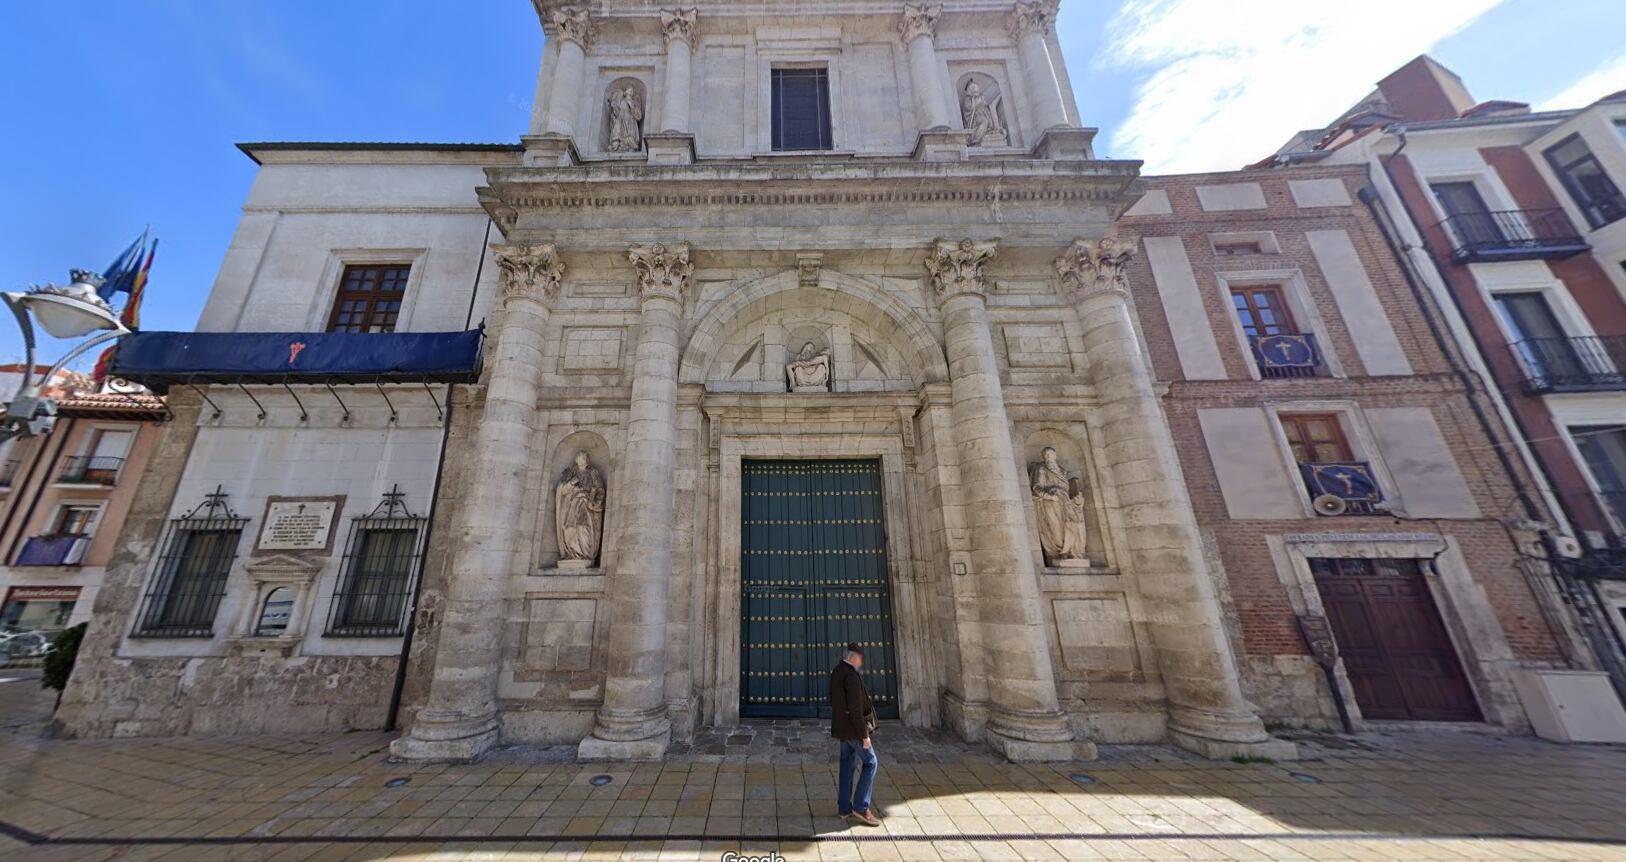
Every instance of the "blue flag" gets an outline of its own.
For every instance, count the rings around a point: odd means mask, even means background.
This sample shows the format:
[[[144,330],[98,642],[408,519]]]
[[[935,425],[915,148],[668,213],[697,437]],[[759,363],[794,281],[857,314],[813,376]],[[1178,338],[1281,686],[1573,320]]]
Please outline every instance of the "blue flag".
[[[125,251],[120,254],[104,273],[104,283],[98,291],[99,298],[110,304],[119,293],[129,293],[134,286],[137,276],[140,271],[148,238],[148,232],[144,231]]]

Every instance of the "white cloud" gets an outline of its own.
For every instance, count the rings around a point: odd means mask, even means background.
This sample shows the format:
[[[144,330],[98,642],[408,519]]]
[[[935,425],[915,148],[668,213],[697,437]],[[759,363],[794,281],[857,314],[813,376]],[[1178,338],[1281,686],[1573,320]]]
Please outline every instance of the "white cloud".
[[[1301,0],[1127,0],[1109,27],[1104,59],[1107,64],[1150,74],[1135,92],[1129,116],[1112,138],[1114,154],[1146,159],[1149,172],[1183,172],[1234,169],[1267,156],[1298,130],[1323,126],[1372,90],[1377,80],[1462,28],[1504,0],[1375,0],[1308,3]]]
[[[1573,84],[1545,101],[1539,106],[1539,110],[1567,109],[1584,107],[1603,97],[1626,89],[1626,53],[1623,53],[1578,80]]]

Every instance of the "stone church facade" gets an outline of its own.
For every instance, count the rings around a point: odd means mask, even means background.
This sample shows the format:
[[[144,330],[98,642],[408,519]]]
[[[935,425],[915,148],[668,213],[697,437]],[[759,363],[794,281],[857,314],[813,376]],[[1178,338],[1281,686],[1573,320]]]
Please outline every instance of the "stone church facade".
[[[576,744],[583,758],[653,759],[703,726],[818,713],[820,679],[848,640],[865,641],[884,714],[914,726],[942,727],[1022,761],[1089,757],[1095,742],[1170,742],[1212,757],[1293,755],[1264,725],[1336,723],[1333,694],[1293,620],[1329,615],[1317,587],[1329,559],[1402,559],[1428,588],[1480,721],[1524,728],[1514,677],[1522,668],[1585,665],[1555,601],[1520,573],[1517,540],[1495,518],[1512,480],[1482,455],[1487,442],[1370,212],[1356,201],[1364,176],[1350,167],[1144,180],[1136,162],[1097,159],[1062,66],[1050,4],[951,0],[929,5],[808,1],[788,11],[728,0],[671,8],[629,0],[587,5],[537,5],[547,36],[532,126],[519,147],[244,145],[264,167],[199,329],[300,332],[339,320],[353,270],[402,285],[390,327],[423,332],[486,322],[484,370],[477,385],[359,388],[333,407],[319,386],[175,388],[168,427],[121,540],[60,721],[83,735],[337,730],[399,722],[398,757],[467,760],[500,742]],[[143,629],[164,598],[168,537],[202,518],[227,518],[244,536],[221,575],[212,622],[181,638]],[[1383,488],[1383,506],[1331,513],[1299,477],[1299,416],[1347,416],[1353,447],[1341,457]],[[370,517],[415,541],[399,626],[346,627]],[[1238,320],[1231,287],[1273,286],[1318,346],[1283,376],[1254,350],[1264,318]],[[263,528],[280,503],[327,513],[325,547],[267,551]],[[262,629],[267,598],[286,585],[287,625]],[[1367,696],[1341,663],[1329,677],[1351,703]]]

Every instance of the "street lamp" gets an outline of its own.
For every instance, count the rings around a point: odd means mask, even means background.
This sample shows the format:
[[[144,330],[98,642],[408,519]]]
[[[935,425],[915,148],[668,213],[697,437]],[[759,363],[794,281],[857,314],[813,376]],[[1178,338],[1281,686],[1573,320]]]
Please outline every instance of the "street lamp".
[[[87,270],[70,270],[71,283],[65,287],[49,284],[21,292],[0,292],[0,298],[16,317],[24,338],[25,358],[21,385],[5,407],[5,413],[0,419],[0,441],[15,437],[49,433],[55,424],[56,400],[40,394],[41,386],[48,386],[61,368],[90,349],[128,334],[130,330],[122,324],[113,308],[100,298],[97,291],[106,282],[101,276]],[[30,312],[47,334],[59,339],[79,338],[101,330],[98,334],[75,347],[49,369],[38,385],[34,380],[36,342]]]

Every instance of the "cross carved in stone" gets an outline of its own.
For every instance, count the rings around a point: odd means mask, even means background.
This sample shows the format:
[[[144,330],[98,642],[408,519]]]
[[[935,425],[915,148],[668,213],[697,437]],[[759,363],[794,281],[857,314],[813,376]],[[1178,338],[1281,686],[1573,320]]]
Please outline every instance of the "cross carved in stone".
[[[986,287],[983,267],[997,255],[997,240],[979,241],[964,239],[957,242],[937,239],[926,259],[925,264],[932,277],[933,283],[940,297],[944,298],[963,293],[985,295]]]
[[[495,258],[501,272],[502,297],[506,300],[513,298],[530,298],[549,306],[557,297],[565,267],[554,244],[528,244],[500,246],[495,248]]]
[[[557,29],[559,39],[574,42],[585,51],[588,47],[592,36],[592,23],[589,10],[585,7],[565,6],[553,10],[550,15],[550,21]]]
[[[657,297],[669,298],[681,304],[684,289],[693,270],[689,246],[686,242],[670,245],[658,244],[632,246],[628,252],[628,258],[639,271],[641,297],[646,300]]]
[[[921,36],[931,38],[935,36],[935,29],[942,10],[941,4],[925,4],[905,3],[899,27],[902,44],[906,46],[914,39]]]
[[[675,40],[683,40],[693,50],[698,12],[697,8],[680,9],[660,9],[660,20],[664,35],[665,44],[669,46]]]
[[[1105,290],[1128,291],[1127,269],[1128,263],[1135,253],[1135,243],[1109,236],[1094,240],[1076,239],[1064,254],[1055,261],[1055,269],[1068,289],[1079,296]]]
[[[1008,28],[1014,41],[1019,41],[1029,33],[1036,33],[1042,36],[1048,33],[1053,25],[1057,11],[1057,0],[1034,0],[1034,2],[1017,2],[1008,21]]]

